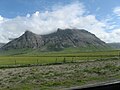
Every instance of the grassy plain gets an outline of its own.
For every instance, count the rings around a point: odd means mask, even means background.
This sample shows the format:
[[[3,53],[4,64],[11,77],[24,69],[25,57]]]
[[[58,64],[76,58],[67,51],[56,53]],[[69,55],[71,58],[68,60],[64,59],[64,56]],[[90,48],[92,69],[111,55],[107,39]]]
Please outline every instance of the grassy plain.
[[[0,65],[18,65],[33,64],[47,64],[56,63],[71,62],[77,62],[85,60],[97,60],[110,58],[114,57],[118,57],[119,58],[120,51],[118,50],[112,50],[110,51],[102,51],[86,52],[78,52],[80,53],[76,52],[67,53],[59,52],[49,52],[35,53],[31,54],[33,53],[27,53],[15,55],[14,54],[10,55],[4,55],[0,56]]]

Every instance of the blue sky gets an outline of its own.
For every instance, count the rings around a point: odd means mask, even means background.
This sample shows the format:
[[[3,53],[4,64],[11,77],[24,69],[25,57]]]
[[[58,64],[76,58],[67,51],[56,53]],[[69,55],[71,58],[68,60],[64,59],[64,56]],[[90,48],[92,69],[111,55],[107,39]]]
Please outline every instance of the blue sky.
[[[102,40],[106,42],[120,42],[120,16],[120,0],[0,0],[0,42],[8,42],[9,40],[9,38],[15,38],[19,36],[24,33],[25,30],[29,30],[35,33],[42,34],[47,34],[53,32],[57,30],[57,28],[77,28],[81,29],[82,28],[87,30],[92,33],[93,33],[97,36]]]
[[[117,6],[119,6],[120,2],[120,0],[1,0],[0,5],[0,15],[1,15],[8,18],[13,18],[17,16],[24,16],[28,13],[32,14],[33,13],[37,11],[42,11],[40,12],[44,11],[43,12],[46,10],[51,10],[52,6],[60,4],[65,5],[69,4],[73,2],[78,1],[84,4],[87,10],[90,10],[88,11],[92,14],[95,14],[99,17],[97,18],[104,18],[104,16],[108,15],[106,14],[110,14],[112,13],[112,9]]]
[[[60,4],[64,5],[67,4],[71,3],[73,0],[1,0],[0,7],[0,14],[5,17],[10,18],[12,18],[18,16],[18,15],[23,16],[27,14],[28,13],[32,14],[33,13],[37,11],[41,11],[44,12],[45,10],[49,10],[51,9],[53,5]]]

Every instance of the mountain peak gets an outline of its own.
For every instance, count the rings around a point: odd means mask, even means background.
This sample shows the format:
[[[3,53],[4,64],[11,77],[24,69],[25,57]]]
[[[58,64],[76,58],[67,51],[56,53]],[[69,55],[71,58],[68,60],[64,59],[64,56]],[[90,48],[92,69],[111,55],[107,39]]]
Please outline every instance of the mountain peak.
[[[59,28],[58,27],[57,31],[63,30]]]
[[[26,35],[27,34],[34,34],[34,33],[28,30],[26,30],[24,34]]]

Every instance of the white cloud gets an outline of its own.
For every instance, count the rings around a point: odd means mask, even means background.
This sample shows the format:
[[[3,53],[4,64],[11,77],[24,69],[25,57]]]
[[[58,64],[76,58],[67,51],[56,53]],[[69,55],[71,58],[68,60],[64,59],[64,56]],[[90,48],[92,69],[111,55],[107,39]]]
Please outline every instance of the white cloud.
[[[1,17],[0,15],[0,21],[4,20],[3,19],[2,15]]]
[[[27,14],[26,17],[29,18],[30,16],[30,14]]]
[[[35,33],[43,35],[43,34],[47,34],[53,32],[57,30],[57,28],[74,28],[85,29],[93,33],[101,39],[107,42],[118,41],[119,39],[116,39],[116,37],[117,35],[120,39],[119,31],[119,30],[120,29],[112,31],[114,32],[113,35],[111,31],[111,33],[106,32],[105,30],[110,26],[108,22],[104,20],[103,21],[97,20],[95,15],[87,15],[85,14],[89,11],[86,10],[84,5],[80,3],[75,3],[64,6],[54,6],[52,10],[51,11],[47,11],[43,12],[37,11],[31,15],[29,14],[28,14],[24,17],[19,16],[15,18],[11,19],[3,18],[5,17],[0,16],[0,42],[7,42],[9,41],[8,38],[14,38],[18,37],[22,34],[23,34],[25,30],[30,30]],[[110,34],[111,36],[112,34],[112,40],[111,38]]]
[[[118,16],[120,16],[120,7],[115,7],[113,10],[114,13]]]
[[[116,29],[111,32],[113,33],[109,33],[109,37],[108,41],[109,41],[112,42],[110,41],[114,42],[118,41],[119,43],[120,39],[120,29]]]

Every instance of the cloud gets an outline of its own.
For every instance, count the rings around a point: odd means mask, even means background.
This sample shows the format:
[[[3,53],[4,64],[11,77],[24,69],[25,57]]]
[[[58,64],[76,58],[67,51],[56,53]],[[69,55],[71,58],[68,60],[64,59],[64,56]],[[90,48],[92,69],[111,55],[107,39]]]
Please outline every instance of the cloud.
[[[28,14],[25,16],[24,17],[18,16],[15,18],[10,19],[0,16],[0,42],[8,42],[9,40],[9,38],[14,38],[18,37],[22,34],[27,30],[31,30],[33,32],[41,35],[46,34],[50,34],[48,33],[54,32],[58,29],[56,28],[75,28],[84,29],[88,30],[88,31],[93,33],[101,39],[107,42],[111,42],[120,39],[116,39],[116,36],[120,37],[118,34],[119,34],[119,29],[112,31],[114,32],[113,35],[112,34],[112,32],[106,32],[106,28],[107,30],[110,25],[108,22],[109,21],[102,20],[98,20],[95,15],[91,15],[85,14],[88,12],[83,4],[76,2],[78,3],[74,3],[63,6],[53,6],[53,8],[51,10],[42,12],[38,11],[30,15],[31,14]],[[111,40],[111,34],[113,36]],[[113,25],[112,26],[113,28]]]
[[[37,11],[31,15],[29,14],[28,13],[25,17],[17,16],[16,18],[10,19],[5,18],[1,16],[0,17],[0,42],[8,42],[9,40],[9,38],[15,38],[21,35],[26,30],[30,30],[35,33],[40,34],[47,34],[53,32],[57,30],[57,28],[69,28],[70,26],[74,26],[71,24],[74,24],[74,19],[79,17],[83,15],[84,13],[84,6],[80,3],[73,3],[75,4],[71,4],[64,6],[58,6],[56,7],[54,6],[51,11],[47,11],[43,12]]]
[[[115,15],[120,16],[120,7],[115,7],[113,10],[114,14],[117,14]]]

